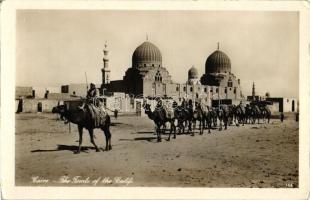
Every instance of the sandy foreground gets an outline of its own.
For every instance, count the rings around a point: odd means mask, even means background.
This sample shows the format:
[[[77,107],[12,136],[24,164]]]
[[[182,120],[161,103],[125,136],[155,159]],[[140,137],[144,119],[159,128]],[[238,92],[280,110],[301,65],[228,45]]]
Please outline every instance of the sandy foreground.
[[[231,126],[228,130],[222,131],[214,130],[208,135],[206,130],[203,135],[199,135],[197,131],[194,137],[187,135],[178,135],[177,139],[173,139],[169,142],[165,140],[168,136],[164,134],[162,143],[157,143],[153,122],[146,117],[128,116],[121,116],[116,120],[112,118],[113,127],[111,126],[113,150],[108,152],[104,151],[96,152],[89,140],[88,132],[84,129],[83,151],[79,154],[74,154],[78,144],[77,125],[71,124],[71,133],[69,133],[69,126],[58,120],[55,114],[16,114],[16,185],[21,186],[137,186],[194,187],[272,187],[279,188],[298,187],[298,123],[289,118],[282,123],[278,120],[271,120],[270,124],[264,124],[246,125],[242,127]],[[97,145],[103,148],[105,144],[102,131],[96,128],[95,133]]]

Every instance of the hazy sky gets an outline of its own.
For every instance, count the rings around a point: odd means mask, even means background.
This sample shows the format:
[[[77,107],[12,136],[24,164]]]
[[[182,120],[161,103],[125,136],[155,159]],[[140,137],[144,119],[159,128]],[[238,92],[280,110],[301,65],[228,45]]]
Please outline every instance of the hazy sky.
[[[173,80],[177,82],[185,82],[187,78],[187,71],[194,64],[201,76],[205,70],[205,62],[207,58],[217,47],[217,42],[220,42],[220,49],[230,57],[232,65],[232,71],[241,81],[241,86],[245,94],[251,94],[252,81],[256,83],[256,91],[262,95],[268,90],[272,96],[298,96],[299,34],[299,17],[297,12],[223,11],[219,12],[211,11],[101,11],[31,10],[17,11],[17,39],[16,84],[28,86],[56,86],[64,84],[85,82],[85,72],[87,72],[88,82],[101,83],[101,73],[104,42],[108,42],[111,73],[111,80],[122,79],[127,68],[131,66],[131,59],[134,49],[145,41],[147,33],[149,41],[155,44],[161,51],[163,60],[163,66],[167,68],[171,75]]]

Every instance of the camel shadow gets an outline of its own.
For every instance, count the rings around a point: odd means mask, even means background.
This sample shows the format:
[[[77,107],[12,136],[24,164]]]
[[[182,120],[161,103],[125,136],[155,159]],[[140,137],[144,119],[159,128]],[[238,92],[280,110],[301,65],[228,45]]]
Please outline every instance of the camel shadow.
[[[47,152],[64,151],[70,151],[74,153],[78,150],[78,146],[76,145],[66,145],[58,144],[56,149],[42,149],[32,150],[31,153],[43,152]],[[90,146],[82,146],[81,149],[82,152],[89,153],[88,150],[95,150],[95,148]],[[101,148],[99,148],[102,150],[105,150]]]
[[[157,142],[157,137],[136,137],[138,138],[128,139],[119,139],[119,141],[145,141],[155,143]]]
[[[157,134],[153,131],[139,131],[135,133],[131,133],[134,134]]]
[[[133,139],[136,141],[143,141],[154,142],[152,141],[157,140],[157,137],[138,137]]]
[[[118,122],[113,122],[109,125],[112,126],[116,126],[120,125],[131,126],[130,124]]]

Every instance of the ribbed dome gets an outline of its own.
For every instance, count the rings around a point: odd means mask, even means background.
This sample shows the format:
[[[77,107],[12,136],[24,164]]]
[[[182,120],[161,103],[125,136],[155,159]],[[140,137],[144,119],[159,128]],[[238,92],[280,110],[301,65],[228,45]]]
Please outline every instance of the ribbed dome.
[[[217,50],[211,54],[207,59],[205,65],[205,73],[227,73],[231,71],[231,63],[229,58],[224,52]]]
[[[193,79],[198,78],[198,72],[197,68],[193,67],[191,67],[188,72],[188,79]]]
[[[135,67],[157,66],[161,66],[162,61],[162,57],[159,49],[155,45],[150,42],[146,41],[136,48],[133,54],[132,59],[132,66]]]

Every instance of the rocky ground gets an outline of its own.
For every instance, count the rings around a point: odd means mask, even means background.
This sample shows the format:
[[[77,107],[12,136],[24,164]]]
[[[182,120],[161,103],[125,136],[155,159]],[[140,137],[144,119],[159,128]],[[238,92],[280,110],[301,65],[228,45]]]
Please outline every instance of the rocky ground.
[[[69,133],[69,126],[58,120],[55,114],[16,114],[16,185],[21,186],[47,186],[51,185],[64,186],[135,186],[222,187],[298,187],[298,123],[291,119],[287,119],[282,123],[277,119],[271,120],[270,124],[264,124],[246,125],[242,127],[231,126],[228,130],[223,131],[213,130],[211,134],[207,134],[207,130],[202,136],[197,133],[194,137],[187,135],[178,135],[177,139],[173,139],[169,142],[165,140],[168,136],[164,134],[162,143],[157,143],[153,123],[147,117],[123,116],[116,120],[112,118],[113,127],[111,125],[113,150],[108,152],[104,151],[96,152],[89,141],[88,133],[84,131],[84,147],[81,154],[74,154],[78,144],[78,135],[76,125],[71,124],[71,133]],[[105,143],[102,132],[98,128],[95,132],[97,145],[104,147]]]

